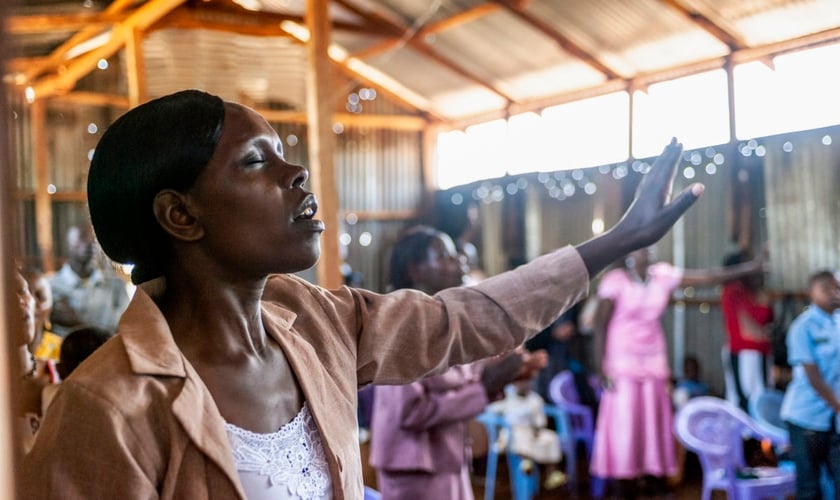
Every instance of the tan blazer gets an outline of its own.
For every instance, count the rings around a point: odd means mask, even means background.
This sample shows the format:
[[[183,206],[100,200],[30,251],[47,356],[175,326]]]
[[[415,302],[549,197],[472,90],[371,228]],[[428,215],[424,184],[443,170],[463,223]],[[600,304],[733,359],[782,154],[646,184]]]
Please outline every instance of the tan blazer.
[[[329,291],[287,274],[270,278],[264,292],[262,308],[266,329],[282,346],[312,411],[325,448],[336,500],[364,498],[356,422],[357,388],[370,383],[405,383],[444,369],[511,349],[553,321],[564,310],[584,297],[588,290],[588,274],[576,250],[568,247],[537,259],[513,272],[504,273],[474,286],[446,290],[432,297],[408,289],[384,295],[346,287]],[[151,296],[139,287],[120,323],[118,334],[90,357],[62,385],[23,465],[23,498],[216,499],[245,498],[234,465],[223,420],[207,388],[176,345],[164,317]]]

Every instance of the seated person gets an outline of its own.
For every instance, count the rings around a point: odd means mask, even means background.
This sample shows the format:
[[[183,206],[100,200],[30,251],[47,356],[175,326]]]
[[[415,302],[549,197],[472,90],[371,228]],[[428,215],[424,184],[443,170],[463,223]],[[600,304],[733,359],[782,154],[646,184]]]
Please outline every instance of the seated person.
[[[524,459],[519,466],[526,472],[530,472],[534,462],[545,466],[546,476],[544,484],[545,489],[554,489],[565,484],[568,478],[558,467],[562,457],[561,445],[559,435],[553,430],[546,428],[547,418],[544,409],[545,404],[543,398],[531,389],[531,380],[519,380],[506,387],[505,399],[489,404],[488,409],[493,412],[503,414],[510,425],[513,434],[510,438],[511,451]],[[507,439],[502,437],[503,442]]]

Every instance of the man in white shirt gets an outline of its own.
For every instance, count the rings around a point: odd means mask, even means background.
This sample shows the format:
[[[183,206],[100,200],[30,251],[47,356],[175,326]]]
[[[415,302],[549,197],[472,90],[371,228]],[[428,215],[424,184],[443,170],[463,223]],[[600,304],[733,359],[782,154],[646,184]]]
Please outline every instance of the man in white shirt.
[[[76,328],[83,325],[92,325],[114,332],[118,322],[129,301],[129,296],[125,282],[113,273],[106,272],[99,265],[99,247],[92,229],[91,225],[71,226],[67,232],[68,259],[60,270],[49,278],[55,300],[51,319],[54,332],[63,337]]]

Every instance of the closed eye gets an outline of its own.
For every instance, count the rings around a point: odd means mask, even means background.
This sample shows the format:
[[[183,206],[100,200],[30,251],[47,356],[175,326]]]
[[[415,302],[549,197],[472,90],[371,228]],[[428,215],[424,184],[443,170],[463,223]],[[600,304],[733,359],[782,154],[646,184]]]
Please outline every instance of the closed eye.
[[[261,155],[252,155],[244,158],[244,164],[247,166],[259,166],[266,162],[265,158]]]

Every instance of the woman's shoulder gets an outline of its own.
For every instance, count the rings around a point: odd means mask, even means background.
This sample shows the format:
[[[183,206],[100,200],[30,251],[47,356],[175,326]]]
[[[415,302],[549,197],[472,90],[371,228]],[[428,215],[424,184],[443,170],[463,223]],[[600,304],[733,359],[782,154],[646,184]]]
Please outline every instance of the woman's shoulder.
[[[84,404],[99,404],[110,409],[118,409],[126,413],[141,412],[157,400],[170,401],[174,392],[180,390],[181,384],[177,382],[178,378],[147,372],[138,372],[133,369],[122,338],[116,335],[95,351],[76,368],[67,379],[60,383],[59,392],[70,392]]]

